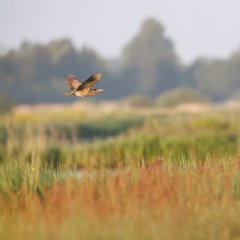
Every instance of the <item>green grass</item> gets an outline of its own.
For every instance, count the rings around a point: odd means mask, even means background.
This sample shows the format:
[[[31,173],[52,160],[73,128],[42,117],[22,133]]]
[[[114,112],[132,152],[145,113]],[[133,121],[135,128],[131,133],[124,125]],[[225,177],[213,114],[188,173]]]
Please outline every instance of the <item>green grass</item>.
[[[174,116],[165,114],[148,117],[138,116],[107,116],[107,117],[79,123],[74,122],[70,125],[57,122],[43,123],[24,124],[17,122],[12,126],[7,125],[0,128],[0,150],[0,159],[2,163],[7,159],[13,159],[20,158],[22,161],[31,162],[33,149],[39,156],[41,165],[57,168],[61,166],[72,168],[100,168],[102,167],[113,168],[133,166],[138,166],[143,162],[146,164],[150,164],[162,157],[165,161],[171,161],[178,165],[179,161],[205,161],[210,158],[217,159],[222,159],[236,155],[239,148],[239,132],[237,119],[232,119],[232,114],[225,118],[218,113],[217,116],[175,115]]]

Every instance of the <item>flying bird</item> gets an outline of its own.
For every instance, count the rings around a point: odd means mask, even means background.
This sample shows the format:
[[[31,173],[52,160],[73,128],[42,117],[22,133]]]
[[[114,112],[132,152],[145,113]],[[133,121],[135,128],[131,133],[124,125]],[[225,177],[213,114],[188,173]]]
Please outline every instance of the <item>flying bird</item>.
[[[95,88],[97,89],[92,88],[92,87],[97,81],[101,79],[102,74],[100,73],[96,73],[92,75],[89,78],[82,82],[74,76],[73,75],[69,75],[65,78],[67,86],[68,86],[71,91],[70,93],[64,93],[64,96],[77,96],[82,97],[93,96],[104,91],[104,89]]]

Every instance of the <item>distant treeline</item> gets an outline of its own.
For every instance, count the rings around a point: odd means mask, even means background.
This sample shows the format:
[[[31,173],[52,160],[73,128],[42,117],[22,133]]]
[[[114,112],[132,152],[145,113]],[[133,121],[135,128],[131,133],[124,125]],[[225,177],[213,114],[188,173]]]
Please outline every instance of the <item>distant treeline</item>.
[[[62,94],[66,89],[64,82],[64,77],[69,74],[75,75],[81,79],[87,78],[91,73],[99,71],[103,72],[103,80],[98,84],[108,90],[96,98],[100,99],[119,99],[131,95],[142,94],[151,98],[155,98],[166,91],[181,87],[191,88],[197,91],[202,95],[214,101],[219,101],[240,96],[240,51],[235,53],[227,59],[198,59],[189,65],[184,65],[175,51],[173,42],[165,36],[164,29],[162,25],[153,19],[147,19],[142,25],[140,30],[133,38],[123,49],[121,54],[118,59],[108,60],[99,55],[95,50],[85,47],[78,49],[72,44],[71,40],[67,39],[54,40],[45,45],[25,42],[16,50],[12,50],[0,56],[0,92],[10,97],[17,103],[61,102],[76,100],[73,98],[64,98]]]

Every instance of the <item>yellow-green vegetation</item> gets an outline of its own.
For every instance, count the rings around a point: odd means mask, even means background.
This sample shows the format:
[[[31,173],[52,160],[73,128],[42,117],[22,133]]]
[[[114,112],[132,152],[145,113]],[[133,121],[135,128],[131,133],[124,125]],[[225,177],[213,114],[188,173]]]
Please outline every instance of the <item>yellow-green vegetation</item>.
[[[0,239],[171,239],[240,239],[240,163],[239,150],[240,128],[239,121],[240,113],[235,111],[215,111],[211,113],[196,114],[152,111],[147,114],[142,110],[105,113],[74,112],[67,114],[65,110],[57,112],[34,113],[5,115],[0,121]]]

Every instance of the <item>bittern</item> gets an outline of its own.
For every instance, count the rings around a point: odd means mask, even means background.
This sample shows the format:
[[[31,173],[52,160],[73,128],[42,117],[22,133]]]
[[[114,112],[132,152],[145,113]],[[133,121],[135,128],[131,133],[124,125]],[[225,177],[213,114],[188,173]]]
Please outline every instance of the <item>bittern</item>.
[[[96,73],[92,75],[89,78],[82,82],[74,76],[73,75],[69,75],[65,78],[67,86],[68,86],[71,91],[70,93],[64,93],[64,96],[77,96],[82,97],[93,96],[104,91],[104,89],[95,88],[97,89],[90,88],[97,82],[97,81],[101,79],[102,74],[100,73]]]

